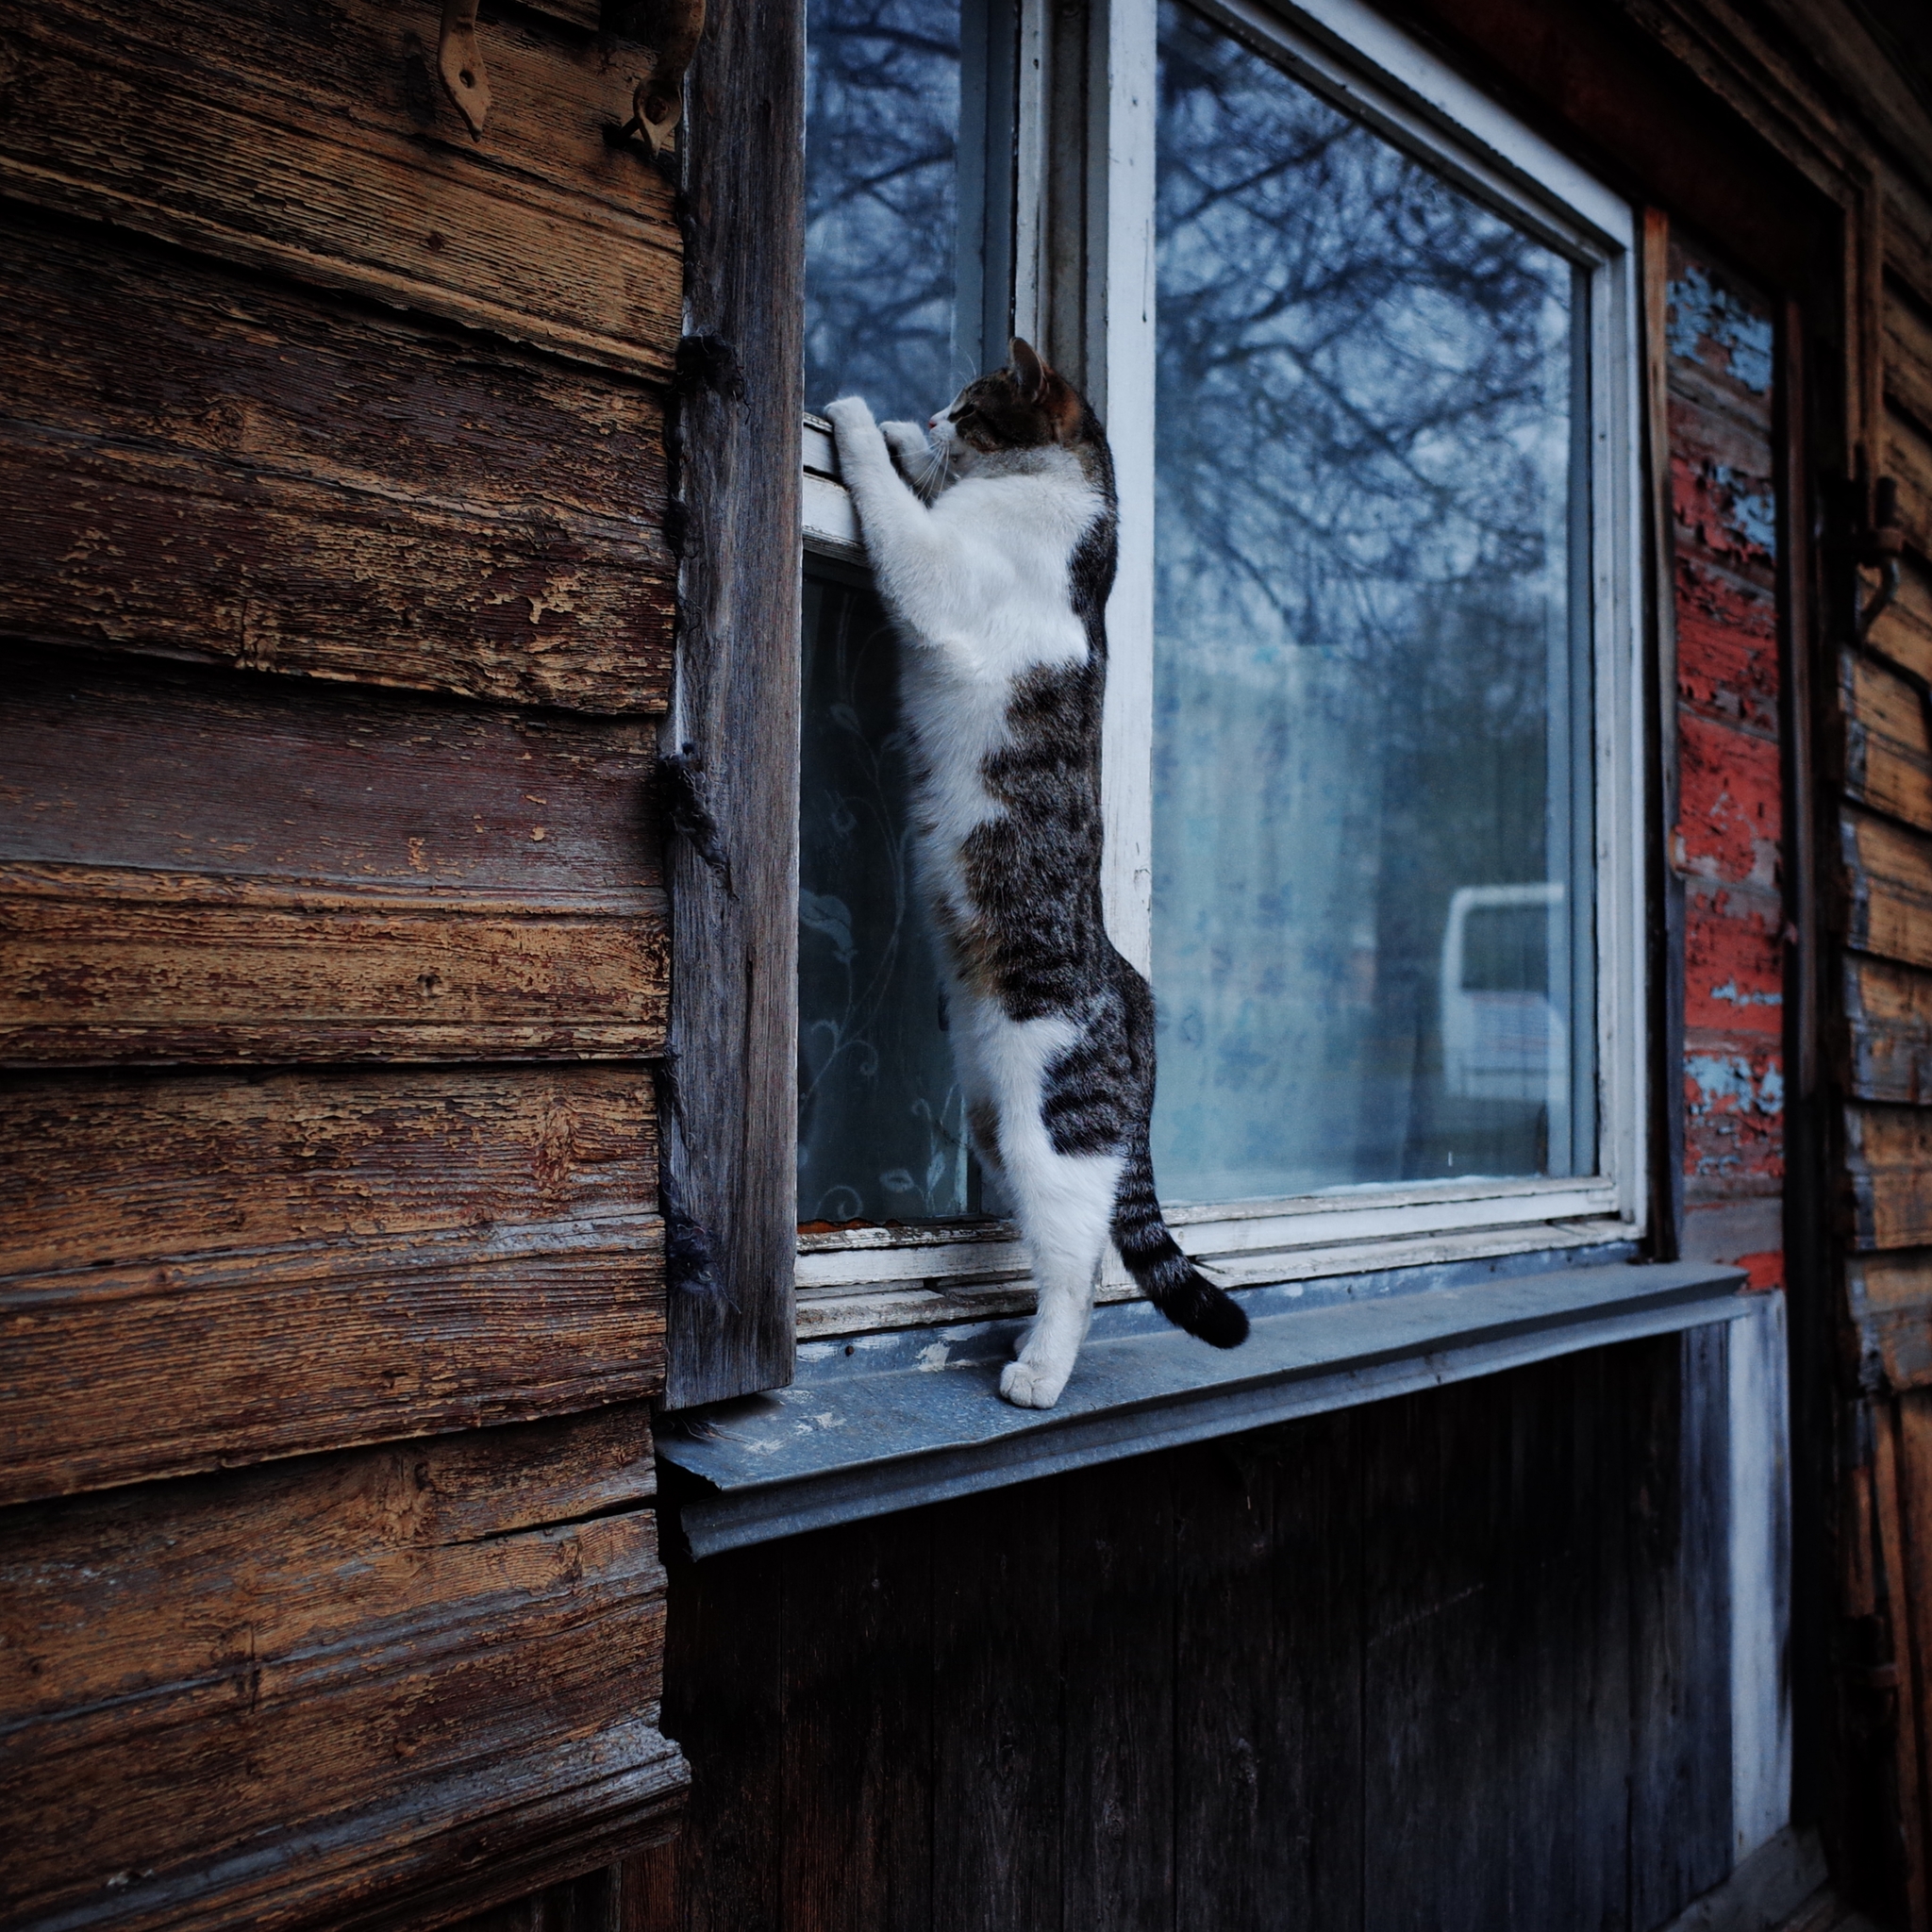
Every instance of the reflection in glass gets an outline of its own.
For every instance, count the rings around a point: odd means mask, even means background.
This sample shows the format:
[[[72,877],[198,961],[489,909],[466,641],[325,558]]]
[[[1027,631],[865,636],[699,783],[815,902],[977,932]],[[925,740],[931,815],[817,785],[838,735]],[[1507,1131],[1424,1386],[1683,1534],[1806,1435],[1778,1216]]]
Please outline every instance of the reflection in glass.
[[[805,584],[804,729],[801,783],[798,1213],[801,1222],[919,1221],[960,1216],[976,1207],[937,970],[912,867],[904,736],[897,718],[897,641],[871,591],[811,575]]]
[[[1595,1153],[1585,448],[1579,273],[1176,0],[1160,7],[1154,978],[1161,1017],[1155,1158],[1165,1195],[1228,1201],[1353,1184],[1591,1172]]]
[[[808,0],[806,400],[813,409],[846,392],[866,396],[876,417],[924,421],[978,366],[988,246],[1000,249],[1004,223],[988,221],[987,127],[1005,125],[1011,75],[989,51],[1008,42],[1005,0]]]

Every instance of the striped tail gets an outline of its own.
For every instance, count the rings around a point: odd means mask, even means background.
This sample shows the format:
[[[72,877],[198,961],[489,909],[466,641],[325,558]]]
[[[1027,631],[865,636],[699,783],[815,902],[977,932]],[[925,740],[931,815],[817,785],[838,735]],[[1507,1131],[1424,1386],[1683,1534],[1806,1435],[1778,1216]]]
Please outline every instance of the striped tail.
[[[1172,1324],[1219,1348],[1234,1348],[1245,1340],[1250,1329],[1247,1315],[1224,1291],[1208,1280],[1184,1255],[1164,1223],[1156,1194],[1146,1124],[1136,1131],[1118,1186],[1112,1224],[1113,1239],[1124,1263],[1146,1296]]]

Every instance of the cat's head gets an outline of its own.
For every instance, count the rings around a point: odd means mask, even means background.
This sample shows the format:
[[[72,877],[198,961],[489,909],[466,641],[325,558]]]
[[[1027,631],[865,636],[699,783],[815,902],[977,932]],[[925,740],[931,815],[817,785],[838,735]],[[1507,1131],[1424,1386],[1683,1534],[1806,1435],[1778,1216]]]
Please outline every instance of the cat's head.
[[[961,475],[985,468],[1025,467],[1013,459],[1028,452],[1071,451],[1087,469],[1106,462],[1105,438],[1097,420],[1079,393],[1024,340],[1011,340],[1008,366],[974,378],[929,423],[933,441]]]

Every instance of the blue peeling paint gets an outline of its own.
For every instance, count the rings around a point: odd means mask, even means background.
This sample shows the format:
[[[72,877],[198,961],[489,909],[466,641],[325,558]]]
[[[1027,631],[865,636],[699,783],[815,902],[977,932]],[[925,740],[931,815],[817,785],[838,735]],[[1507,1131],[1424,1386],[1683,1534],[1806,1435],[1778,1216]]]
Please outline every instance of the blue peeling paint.
[[[1734,978],[1711,989],[1710,997],[1738,1006],[1782,1007],[1781,993],[1740,991]]]
[[[1735,530],[1752,543],[1774,558],[1776,554],[1776,504],[1773,491],[1757,484],[1756,479],[1746,479],[1724,464],[1713,465],[1713,480],[1725,492],[1733,515]]]
[[[1781,1114],[1784,1097],[1781,1068],[1774,1064],[1767,1068],[1760,1081],[1754,1082],[1750,1063],[1743,1056],[1728,1054],[1687,1054],[1686,1070],[1698,1088],[1699,1101],[1692,1110],[1699,1115],[1720,1110],[1772,1118]]]
[[[1771,320],[1753,311],[1732,293],[1713,284],[1701,268],[1691,267],[1682,279],[1670,283],[1667,338],[1672,353],[1687,359],[1697,360],[1700,341],[1707,341],[1728,351],[1729,373],[1736,381],[1754,393],[1768,393],[1773,383],[1774,337]]]

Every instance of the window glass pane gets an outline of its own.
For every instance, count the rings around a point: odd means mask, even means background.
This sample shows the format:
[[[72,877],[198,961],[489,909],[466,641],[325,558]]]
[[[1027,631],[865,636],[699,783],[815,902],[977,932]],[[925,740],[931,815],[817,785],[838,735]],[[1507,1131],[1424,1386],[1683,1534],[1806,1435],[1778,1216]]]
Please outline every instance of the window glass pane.
[[[1170,1199],[1227,1201],[1357,1184],[1591,1172],[1595,1151],[1583,276],[1568,263],[1186,7],[1165,0],[1160,9],[1154,954],[1160,1023],[1155,1165]]]
[[[924,420],[955,391],[969,371],[958,368],[961,222],[962,10],[958,0],[808,0],[806,398],[814,408],[846,392],[865,395],[878,419]]]
[[[981,1211],[976,1167],[966,1150],[935,957],[910,869],[906,776],[897,712],[897,643],[859,575],[808,561],[806,599],[801,821],[799,1215],[804,1223],[937,1221]],[[806,397],[810,406],[856,391],[879,419],[925,420],[980,366],[983,334],[1006,341],[1015,18],[1010,0],[808,0]]]
[[[897,715],[897,641],[870,590],[813,575],[805,585],[804,733],[801,778],[799,1217],[802,1223],[940,1220],[974,1210],[960,1094],[954,1074],[935,958],[913,873],[903,736]]]

